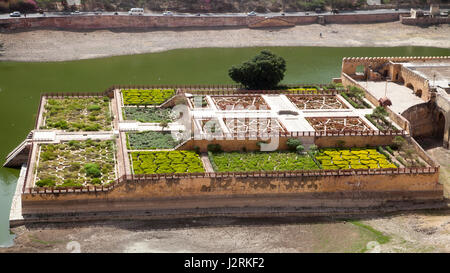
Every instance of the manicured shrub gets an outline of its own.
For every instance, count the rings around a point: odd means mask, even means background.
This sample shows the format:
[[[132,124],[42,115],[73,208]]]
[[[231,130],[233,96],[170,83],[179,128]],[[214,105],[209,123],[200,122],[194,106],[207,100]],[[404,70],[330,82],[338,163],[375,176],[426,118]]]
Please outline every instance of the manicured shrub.
[[[100,178],[93,178],[90,183],[96,185],[102,184],[100,183],[102,182]]]
[[[97,111],[101,110],[101,106],[95,104],[93,105],[89,105],[87,108],[88,111]]]
[[[41,151],[40,158],[44,161],[53,160],[57,158],[57,154],[52,151],[43,151],[42,153]]]
[[[303,153],[304,151],[304,146],[303,145],[299,145],[296,147],[296,151],[299,153]]]
[[[94,163],[87,163],[89,164],[85,164],[84,168],[87,176],[90,177],[96,178],[101,177],[101,172],[99,168],[98,164]]]
[[[297,147],[302,144],[300,140],[295,138],[289,138],[286,143],[288,147],[289,150],[292,151],[296,151]]]
[[[41,187],[54,187],[56,185],[56,181],[54,180],[57,178],[52,177],[51,178],[47,178],[41,179],[37,182],[36,181],[36,186]]]
[[[157,105],[161,104],[176,94],[174,89],[125,89],[122,90],[124,105]]]
[[[131,152],[133,169],[135,174],[145,174],[168,173],[189,173],[204,172],[203,164],[198,154],[192,151],[159,151],[155,152]]]
[[[82,187],[82,184],[72,179],[68,179],[66,180],[60,185],[57,187]]]
[[[221,144],[208,144],[207,146],[207,150],[210,152],[217,153],[222,151],[222,149],[220,145]]]

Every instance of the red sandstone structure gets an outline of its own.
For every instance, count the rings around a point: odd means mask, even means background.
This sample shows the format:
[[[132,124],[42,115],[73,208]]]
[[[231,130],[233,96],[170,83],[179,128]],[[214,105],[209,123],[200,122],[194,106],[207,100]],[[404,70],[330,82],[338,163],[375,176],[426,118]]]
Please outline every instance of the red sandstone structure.
[[[218,108],[217,103],[222,98],[233,96],[237,98],[260,96],[270,106],[268,110],[251,110],[263,115],[273,115],[279,106],[281,110],[275,118],[283,130],[271,133],[278,140],[278,150],[285,150],[287,138],[298,138],[308,145],[314,144],[320,147],[363,147],[367,145],[390,145],[395,136],[404,136],[424,163],[425,167],[401,167],[393,169],[304,170],[300,171],[216,172],[193,173],[135,174],[132,169],[125,134],[126,130],[135,130],[122,116],[123,99],[121,90],[125,88],[156,88],[157,86],[138,86],[130,87],[115,86],[102,93],[55,93],[42,95],[35,128],[28,138],[8,156],[6,166],[24,164],[21,193],[21,215],[14,223],[49,221],[62,221],[100,219],[115,219],[153,217],[176,217],[218,215],[267,215],[275,213],[285,215],[344,215],[348,214],[439,207],[443,205],[443,188],[439,181],[439,166],[410,136],[411,127],[406,119],[391,111],[390,117],[399,129],[395,131],[379,131],[364,120],[365,127],[353,130],[317,130],[300,120],[308,120],[302,116],[312,111],[316,115],[330,110],[298,110],[305,99],[292,100],[297,104],[288,105],[288,97],[305,96],[313,100],[312,105],[318,105],[316,96],[338,96],[332,100],[325,100],[323,105],[336,107],[335,114],[345,117],[345,113],[359,112],[341,98],[336,90],[316,91],[271,91],[254,91],[250,94],[236,86],[158,86],[160,88],[174,88],[177,94],[160,107],[174,106],[177,100],[194,95],[206,95],[208,104],[215,104],[209,110],[197,109],[187,100],[191,118],[200,120],[211,111],[224,115],[230,111]],[[117,148],[117,180],[106,186],[53,188],[35,187],[34,175],[39,157],[39,145],[69,138],[73,139],[100,138],[113,137]],[[75,133],[41,130],[45,101],[49,98],[100,96],[111,97],[111,108],[114,118],[114,131],[89,133],[85,132]],[[210,140],[201,123],[194,122],[191,129],[197,133],[179,145],[175,149],[207,151],[207,144],[220,144],[224,151],[244,150],[249,151],[259,150],[260,135],[247,131],[241,134],[230,131],[224,138]],[[356,81],[345,73],[356,76],[354,69],[357,63],[344,58],[343,82]],[[296,130],[292,118],[301,122],[295,126],[306,126],[311,129]],[[225,131],[230,130],[229,124],[219,122]],[[282,114],[297,111],[295,116]],[[233,115],[242,110],[231,110]]]

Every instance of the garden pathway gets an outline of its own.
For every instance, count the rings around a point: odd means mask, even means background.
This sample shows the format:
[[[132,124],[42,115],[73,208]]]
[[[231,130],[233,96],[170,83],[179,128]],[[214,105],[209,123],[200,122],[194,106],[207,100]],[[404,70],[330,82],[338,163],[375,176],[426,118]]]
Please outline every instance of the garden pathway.
[[[207,153],[203,153],[201,154],[201,158],[205,171],[208,172],[214,172],[214,170],[212,166]]]

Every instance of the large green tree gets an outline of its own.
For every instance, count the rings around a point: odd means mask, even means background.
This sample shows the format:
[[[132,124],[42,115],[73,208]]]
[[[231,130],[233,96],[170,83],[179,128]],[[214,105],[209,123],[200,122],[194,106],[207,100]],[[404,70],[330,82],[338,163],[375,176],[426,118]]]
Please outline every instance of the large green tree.
[[[257,90],[268,89],[272,89],[276,87],[280,81],[284,78],[284,74],[286,70],[286,63],[284,59],[274,54],[267,50],[263,50],[249,61],[245,62],[238,66],[232,66],[229,70],[229,75],[235,82],[240,83],[248,89]]]

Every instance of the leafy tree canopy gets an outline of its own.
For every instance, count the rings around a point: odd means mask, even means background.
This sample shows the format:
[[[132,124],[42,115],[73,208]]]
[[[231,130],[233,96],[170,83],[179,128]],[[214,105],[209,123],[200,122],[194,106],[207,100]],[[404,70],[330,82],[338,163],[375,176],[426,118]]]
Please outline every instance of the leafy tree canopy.
[[[280,81],[284,78],[284,74],[286,70],[286,63],[284,59],[274,54],[267,50],[264,50],[250,60],[238,66],[232,66],[229,70],[229,75],[234,81],[242,84],[248,89],[258,90],[265,89],[272,89],[276,87]]]

